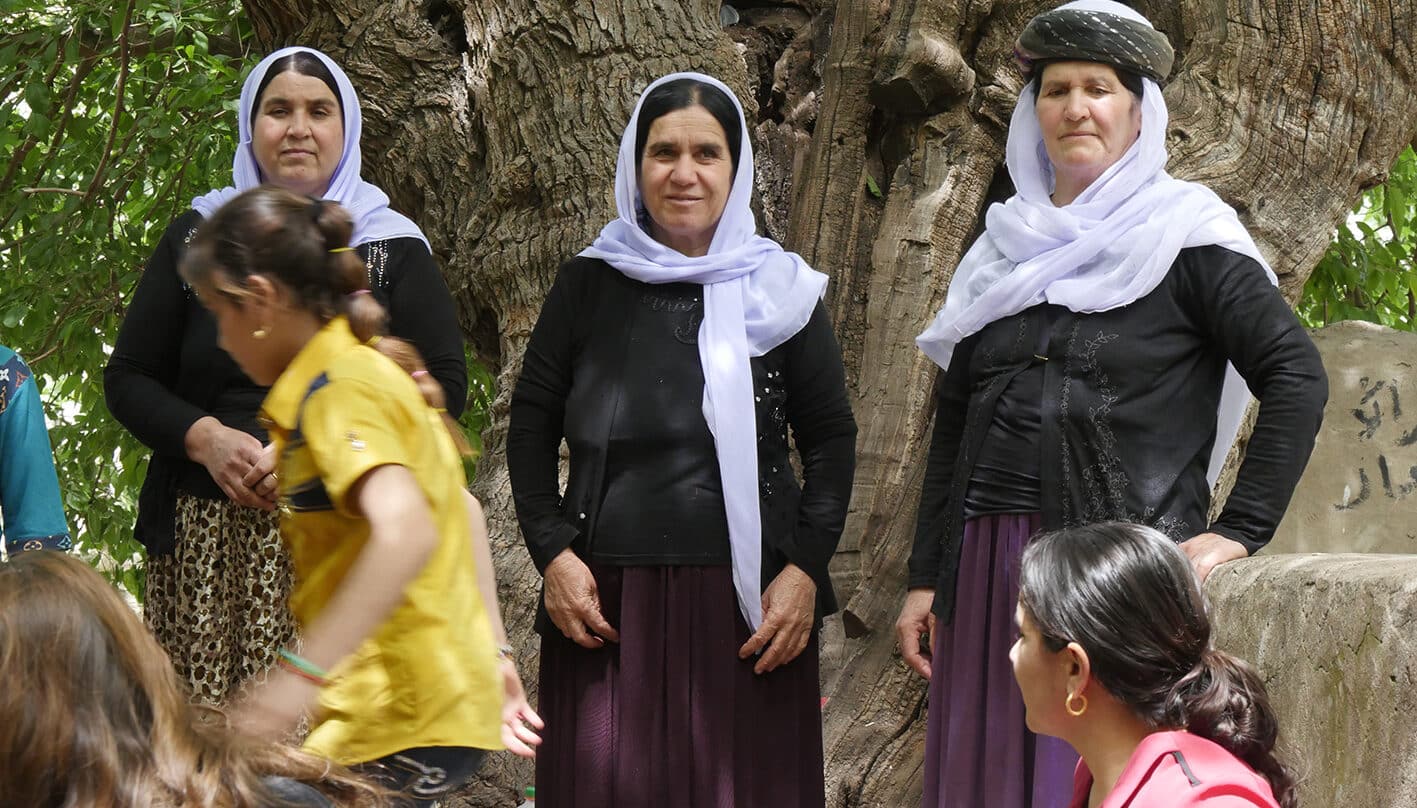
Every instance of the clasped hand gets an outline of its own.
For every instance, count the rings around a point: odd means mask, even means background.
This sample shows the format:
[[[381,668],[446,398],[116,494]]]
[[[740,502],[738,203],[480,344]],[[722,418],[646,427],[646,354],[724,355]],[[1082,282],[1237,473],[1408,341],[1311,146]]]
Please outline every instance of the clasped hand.
[[[225,426],[210,415],[200,419],[187,431],[186,442],[189,457],[204,466],[213,479],[230,500],[244,506],[270,511],[274,510],[278,497],[278,486],[275,472],[275,455],[273,445],[264,446],[254,437],[242,431]]]

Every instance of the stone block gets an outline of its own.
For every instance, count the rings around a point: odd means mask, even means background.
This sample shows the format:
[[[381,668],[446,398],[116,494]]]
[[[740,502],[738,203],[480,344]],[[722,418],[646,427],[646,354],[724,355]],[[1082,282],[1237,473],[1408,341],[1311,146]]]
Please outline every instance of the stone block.
[[[1344,806],[1348,808],[1410,808],[1417,805],[1417,634],[1417,556],[1364,554],[1288,554],[1256,557],[1220,566],[1204,587],[1210,601],[1217,646],[1254,664],[1260,671],[1280,721],[1282,746],[1300,778],[1301,806]],[[1417,418],[1417,396],[1413,399],[1413,416]]]
[[[1312,333],[1329,374],[1330,396],[1313,455],[1267,553],[1322,552],[1417,553],[1417,366],[1417,335],[1363,322],[1350,321],[1333,324]]]

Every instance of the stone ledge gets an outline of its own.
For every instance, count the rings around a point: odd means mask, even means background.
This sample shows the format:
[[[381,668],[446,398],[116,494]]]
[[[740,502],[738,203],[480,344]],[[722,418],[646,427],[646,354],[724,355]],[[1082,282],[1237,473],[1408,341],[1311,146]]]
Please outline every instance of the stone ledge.
[[[1417,805],[1417,664],[1417,555],[1319,554],[1262,555],[1217,568],[1204,588],[1211,604],[1217,646],[1251,662],[1260,670],[1281,723],[1282,743],[1301,780],[1301,804],[1381,808]]]

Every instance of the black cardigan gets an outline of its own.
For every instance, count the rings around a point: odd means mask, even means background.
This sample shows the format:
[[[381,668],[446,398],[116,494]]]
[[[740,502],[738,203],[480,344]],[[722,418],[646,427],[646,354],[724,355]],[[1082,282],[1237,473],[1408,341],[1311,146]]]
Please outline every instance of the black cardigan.
[[[1111,311],[1079,315],[1057,306],[1042,305],[992,323],[959,344],[937,388],[938,405],[909,566],[909,587],[936,587],[935,613],[948,621],[952,616],[963,529],[963,502],[973,465],[1002,389],[1041,352],[1046,356],[1042,408],[1041,457],[1019,460],[1039,463],[1043,528],[1047,529],[1106,520],[1127,520],[1148,523],[1180,542],[1207,530],[1242,543],[1251,554],[1271,539],[1311,452],[1327,398],[1327,378],[1316,347],[1256,261],[1215,245],[1182,250],[1162,284],[1139,301]],[[1216,522],[1206,525],[1211,492],[1205,476],[1215,437],[1215,418],[1227,359],[1234,365],[1262,406],[1234,488]]]
[[[652,286],[629,278],[598,259],[574,258],[560,268],[531,336],[512,399],[507,444],[508,463],[519,525],[538,571],[569,546],[585,559],[594,540],[610,423],[614,417],[621,364],[642,294]],[[809,323],[794,337],[751,362],[755,390],[764,391],[756,405],[764,587],[790,562],[800,566],[817,583],[819,616],[838,608],[827,570],[844,524],[853,477],[856,428],[846,391],[840,351],[824,308],[819,303]],[[570,474],[563,497],[558,482],[558,453],[563,436],[570,448]],[[802,462],[803,484],[800,488],[788,460],[788,426]],[[683,404],[698,409],[700,399]]]
[[[155,556],[173,551],[173,512],[178,491],[207,499],[226,499],[205,468],[186,457],[185,435],[194,422],[208,414],[265,442],[266,438],[255,417],[267,389],[252,382],[217,344],[215,321],[181,280],[177,270],[180,259],[202,218],[194,209],[177,218],[166,230],[133,294],[104,375],[105,400],[114,418],[154,452],[140,496],[135,537]],[[362,244],[357,250],[369,266],[373,293],[390,311],[390,332],[413,342],[433,375],[444,389],[449,414],[459,415],[466,402],[467,379],[462,337],[450,293],[425,245],[413,237]]]

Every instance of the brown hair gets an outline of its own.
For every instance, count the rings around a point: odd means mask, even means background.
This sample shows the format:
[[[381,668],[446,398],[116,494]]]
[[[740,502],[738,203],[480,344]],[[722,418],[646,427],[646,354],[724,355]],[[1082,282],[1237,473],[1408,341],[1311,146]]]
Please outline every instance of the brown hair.
[[[439,410],[458,450],[466,457],[472,450],[456,421],[444,411],[445,394],[429,373],[418,351],[407,341],[387,336],[388,313],[369,291],[367,267],[350,245],[354,225],[348,212],[336,202],[312,199],[272,186],[262,186],[240,193],[200,226],[180,265],[181,276],[193,287],[208,288],[240,305],[246,295],[246,280],[256,274],[277,280],[294,293],[297,303],[324,321],[345,315],[356,338],[368,343],[412,375],[428,405]]]
[[[1293,808],[1298,804],[1293,774],[1275,754],[1279,727],[1262,681],[1249,664],[1211,646],[1211,623],[1193,570],[1176,544],[1153,528],[1113,521],[1067,529],[1039,536],[1026,547],[1021,565],[1019,603],[1041,633],[1048,648],[1056,652],[1075,641],[1087,652],[1093,675],[1105,689],[1155,729],[1183,729],[1221,745],[1268,780],[1280,807]]]
[[[256,743],[232,731],[220,710],[190,705],[165,653],[111,586],[83,562],[65,553],[35,550],[0,565],[0,682],[0,762],[7,805],[46,807],[108,806],[126,808],[219,806],[241,808],[281,804],[262,778],[278,775],[307,783],[341,806],[385,806],[386,793],[335,764],[288,747]]]

